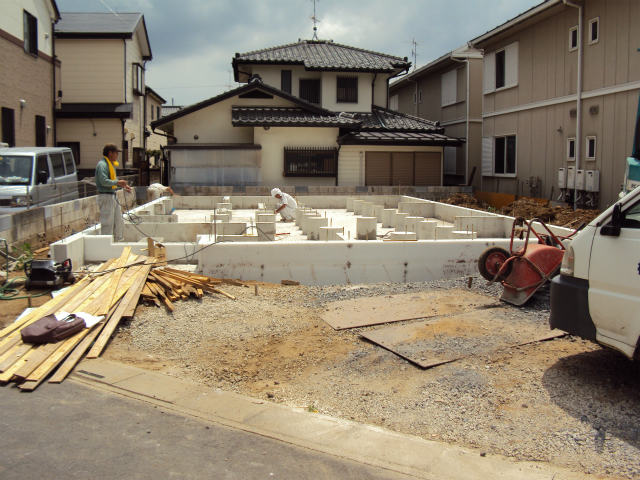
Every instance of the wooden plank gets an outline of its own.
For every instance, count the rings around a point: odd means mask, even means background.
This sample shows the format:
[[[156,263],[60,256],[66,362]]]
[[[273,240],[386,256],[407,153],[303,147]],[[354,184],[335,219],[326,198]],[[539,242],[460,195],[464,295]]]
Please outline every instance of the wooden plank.
[[[121,279],[124,269],[119,267],[124,267],[129,262],[129,258],[131,254],[131,246],[127,246],[123,248],[121,255],[112,267],[116,269],[113,273],[108,290],[108,291],[112,293],[111,299],[107,302],[106,300],[107,296],[105,296],[105,301],[101,307],[96,313],[99,315],[106,315],[110,309],[115,300],[113,297],[115,297],[116,291]]]
[[[211,291],[224,295],[224,296],[233,300],[236,300],[236,297],[220,289],[212,287],[211,290]]]
[[[198,298],[202,298],[203,296],[203,290],[200,288],[196,288],[197,296]]]
[[[13,365],[18,365],[18,368],[13,372],[15,377],[19,379],[25,379],[46,360],[60,347],[60,343],[53,343],[49,344],[39,345],[34,347],[17,362]]]
[[[0,372],[4,372],[5,370],[9,368],[25,354],[32,348],[32,345],[18,342],[13,348],[0,357]]]
[[[137,303],[142,289],[149,273],[151,269],[151,265],[143,265],[141,272],[133,285],[128,290],[124,297],[121,301],[114,313],[109,320],[98,338],[89,352],[86,358],[96,358],[101,354],[109,339],[119,322],[131,302]]]
[[[0,344],[0,355],[2,355],[19,343],[21,342],[21,337],[18,332],[17,332],[12,335],[5,338]]]
[[[207,283],[211,282],[218,283],[222,283],[222,279],[220,279],[203,275],[176,269],[171,268],[165,266],[164,271],[180,275]]]

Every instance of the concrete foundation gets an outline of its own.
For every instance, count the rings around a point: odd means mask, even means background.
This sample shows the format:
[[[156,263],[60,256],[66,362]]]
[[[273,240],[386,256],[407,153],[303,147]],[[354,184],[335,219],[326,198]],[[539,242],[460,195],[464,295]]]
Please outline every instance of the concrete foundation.
[[[397,212],[397,209],[383,209],[381,213],[381,219],[382,227],[387,228],[393,228],[395,225],[395,216]]]
[[[366,217],[357,217],[356,220],[357,240],[376,240],[377,222],[376,217]]]

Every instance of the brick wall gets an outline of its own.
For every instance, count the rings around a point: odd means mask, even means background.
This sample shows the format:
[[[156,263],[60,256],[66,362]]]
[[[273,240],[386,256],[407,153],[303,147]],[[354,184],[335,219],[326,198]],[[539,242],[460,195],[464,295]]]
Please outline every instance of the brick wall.
[[[53,93],[52,88],[52,66],[51,59],[42,54],[37,57],[25,52],[20,40],[1,30],[0,31],[0,107],[10,108],[14,110],[15,124],[15,136],[16,146],[35,146],[35,116],[40,115],[45,117],[47,125],[51,126],[46,138],[48,146],[53,146],[53,130],[54,120],[52,116]],[[26,103],[24,108],[20,108],[20,99],[24,99]]]

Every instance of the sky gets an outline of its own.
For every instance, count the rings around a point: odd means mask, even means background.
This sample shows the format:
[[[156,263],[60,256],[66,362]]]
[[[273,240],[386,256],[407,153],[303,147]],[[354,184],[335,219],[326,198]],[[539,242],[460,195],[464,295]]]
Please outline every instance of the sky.
[[[164,97],[167,103],[186,106],[212,97],[238,86],[233,80],[231,61],[236,52],[242,53],[296,42],[300,39],[311,39],[313,35],[314,0],[55,0],[63,16],[65,12],[143,12],[150,40],[153,58],[147,65],[146,84]],[[413,63],[413,41],[416,41],[417,67],[424,65],[538,4],[541,0],[317,0],[315,5],[318,31],[318,38],[369,50],[408,58]]]

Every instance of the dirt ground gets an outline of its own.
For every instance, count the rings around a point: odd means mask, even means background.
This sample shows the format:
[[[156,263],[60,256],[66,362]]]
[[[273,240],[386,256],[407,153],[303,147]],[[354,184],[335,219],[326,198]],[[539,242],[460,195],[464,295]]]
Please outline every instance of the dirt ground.
[[[498,210],[479,200],[471,195],[459,193],[444,200],[442,202],[481,210],[490,211],[516,217],[521,216],[529,219],[538,218],[546,223],[571,228],[577,228],[583,223],[588,223],[599,215],[600,211],[592,209],[578,209],[575,211],[571,208],[556,206],[551,206],[546,202],[540,202],[536,200],[528,198],[521,198]]]
[[[638,478],[640,474],[640,401],[637,394],[640,383],[640,368],[617,353],[578,339],[567,337],[494,351],[425,370],[360,337],[375,326],[336,331],[322,321],[321,316],[335,300],[464,287],[467,279],[428,283],[322,287],[288,287],[261,285],[258,297],[252,289],[228,286],[226,290],[239,298],[234,301],[217,295],[178,303],[173,315],[157,307],[140,306],[133,320],[122,326],[105,353],[104,357],[255,397],[433,439],[527,460],[551,462],[581,472],[615,478]],[[543,292],[526,307],[509,307],[514,331],[527,321],[545,325],[548,320],[548,293]],[[472,290],[497,298],[497,290],[476,277]]]

